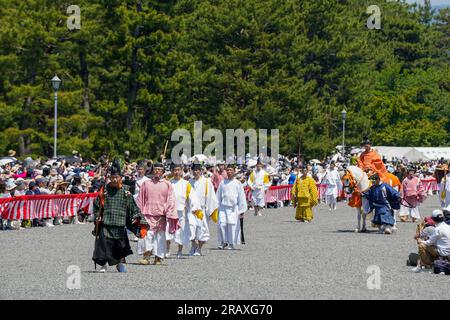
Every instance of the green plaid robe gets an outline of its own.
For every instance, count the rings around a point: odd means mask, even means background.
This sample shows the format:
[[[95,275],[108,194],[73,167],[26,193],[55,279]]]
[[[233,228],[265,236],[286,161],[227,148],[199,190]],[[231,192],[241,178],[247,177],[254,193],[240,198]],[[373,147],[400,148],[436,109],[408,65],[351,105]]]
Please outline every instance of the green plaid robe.
[[[125,230],[127,217],[130,221],[137,218],[141,218],[141,222],[145,223],[145,219],[137,205],[132,195],[127,191],[125,186],[121,189],[111,188],[107,185],[106,189],[103,219],[104,230],[104,234],[107,238],[116,239],[124,239],[127,235]],[[100,214],[100,197],[97,197],[94,202],[94,212],[96,219]]]

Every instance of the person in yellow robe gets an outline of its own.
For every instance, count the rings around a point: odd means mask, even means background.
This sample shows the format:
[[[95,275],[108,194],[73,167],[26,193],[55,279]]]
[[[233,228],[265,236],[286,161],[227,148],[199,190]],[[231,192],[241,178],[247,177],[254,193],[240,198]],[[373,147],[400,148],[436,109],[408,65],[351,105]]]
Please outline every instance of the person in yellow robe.
[[[301,176],[297,177],[297,178],[292,189],[292,198],[293,204],[296,209],[296,214],[295,219],[301,222],[305,222],[309,223],[313,219],[313,215],[312,208],[318,204],[318,192],[315,180],[311,177],[308,176],[308,170],[306,166],[301,166]]]

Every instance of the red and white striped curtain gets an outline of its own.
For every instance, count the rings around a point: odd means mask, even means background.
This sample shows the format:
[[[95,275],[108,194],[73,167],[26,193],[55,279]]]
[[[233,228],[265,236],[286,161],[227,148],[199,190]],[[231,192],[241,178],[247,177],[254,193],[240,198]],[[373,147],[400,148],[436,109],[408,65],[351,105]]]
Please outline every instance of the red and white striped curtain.
[[[90,193],[88,194],[64,195],[43,195],[25,196],[10,198],[6,198],[0,199],[0,212],[2,219],[15,220],[23,219],[28,220],[35,219],[52,218],[56,216],[65,217],[75,216],[79,210],[83,210],[86,213],[93,213],[93,202],[99,193]]]
[[[421,183],[423,187],[425,192],[434,191],[438,191],[438,187],[437,180],[434,178],[430,179],[423,179],[419,182]]]

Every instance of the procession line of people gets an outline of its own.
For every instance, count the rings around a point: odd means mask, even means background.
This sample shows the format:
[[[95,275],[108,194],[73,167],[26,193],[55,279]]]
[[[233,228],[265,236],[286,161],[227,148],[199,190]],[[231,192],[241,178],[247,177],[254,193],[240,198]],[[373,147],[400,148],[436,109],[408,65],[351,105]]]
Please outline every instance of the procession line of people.
[[[169,181],[163,178],[164,169],[162,164],[154,164],[152,177],[140,184],[136,200],[123,184],[118,163],[113,163],[110,170],[109,182],[94,203],[94,208],[96,227],[95,233],[96,237],[93,258],[95,263],[101,266],[100,272],[105,272],[107,265],[116,265],[119,272],[126,272],[125,258],[132,253],[127,236],[126,229],[131,231],[138,237],[137,252],[143,257],[138,262],[143,265],[150,265],[150,256],[155,255],[153,264],[158,265],[170,255],[169,251],[172,240],[178,245],[177,258],[181,258],[183,247],[191,243],[190,256],[202,256],[202,246],[210,240],[209,224],[212,219],[217,225],[218,249],[235,249],[236,245],[241,244],[241,230],[243,215],[248,210],[243,184],[235,179],[235,165],[228,165],[226,169],[227,177],[220,183],[216,194],[211,179],[203,177],[201,164],[193,164],[193,178],[187,181],[182,178],[182,167],[173,163],[171,167],[172,176]]]

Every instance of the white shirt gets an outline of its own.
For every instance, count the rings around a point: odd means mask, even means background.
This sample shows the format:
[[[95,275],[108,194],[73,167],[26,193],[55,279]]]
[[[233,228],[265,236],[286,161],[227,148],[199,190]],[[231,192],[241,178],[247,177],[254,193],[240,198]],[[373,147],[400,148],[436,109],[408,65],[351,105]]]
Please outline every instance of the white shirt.
[[[176,207],[177,211],[185,211],[185,209],[194,210],[200,210],[201,208],[194,192],[191,192],[191,186],[189,182],[182,178],[178,179],[171,179],[170,182],[172,185],[174,190]]]
[[[190,179],[189,182],[192,187],[191,193],[195,193],[196,198],[198,201],[205,214],[209,216],[218,208],[218,204],[216,194],[212,183],[210,179],[201,176],[197,181],[195,178]]]
[[[38,188],[41,194],[51,194],[50,190],[46,188],[42,187],[40,187]]]
[[[139,194],[140,189],[144,182],[150,179],[144,175],[145,176],[140,177],[136,177],[136,181],[135,192],[134,198],[136,199]]]
[[[424,242],[427,246],[431,245],[435,245],[440,256],[450,256],[450,225],[448,225],[444,222],[440,222],[435,228],[434,233],[430,238],[430,239]]]
[[[239,213],[245,212],[247,209],[245,193],[242,184],[237,180],[233,178],[232,180],[224,179],[219,186],[217,193],[218,203],[222,206],[232,207],[239,206]]]

